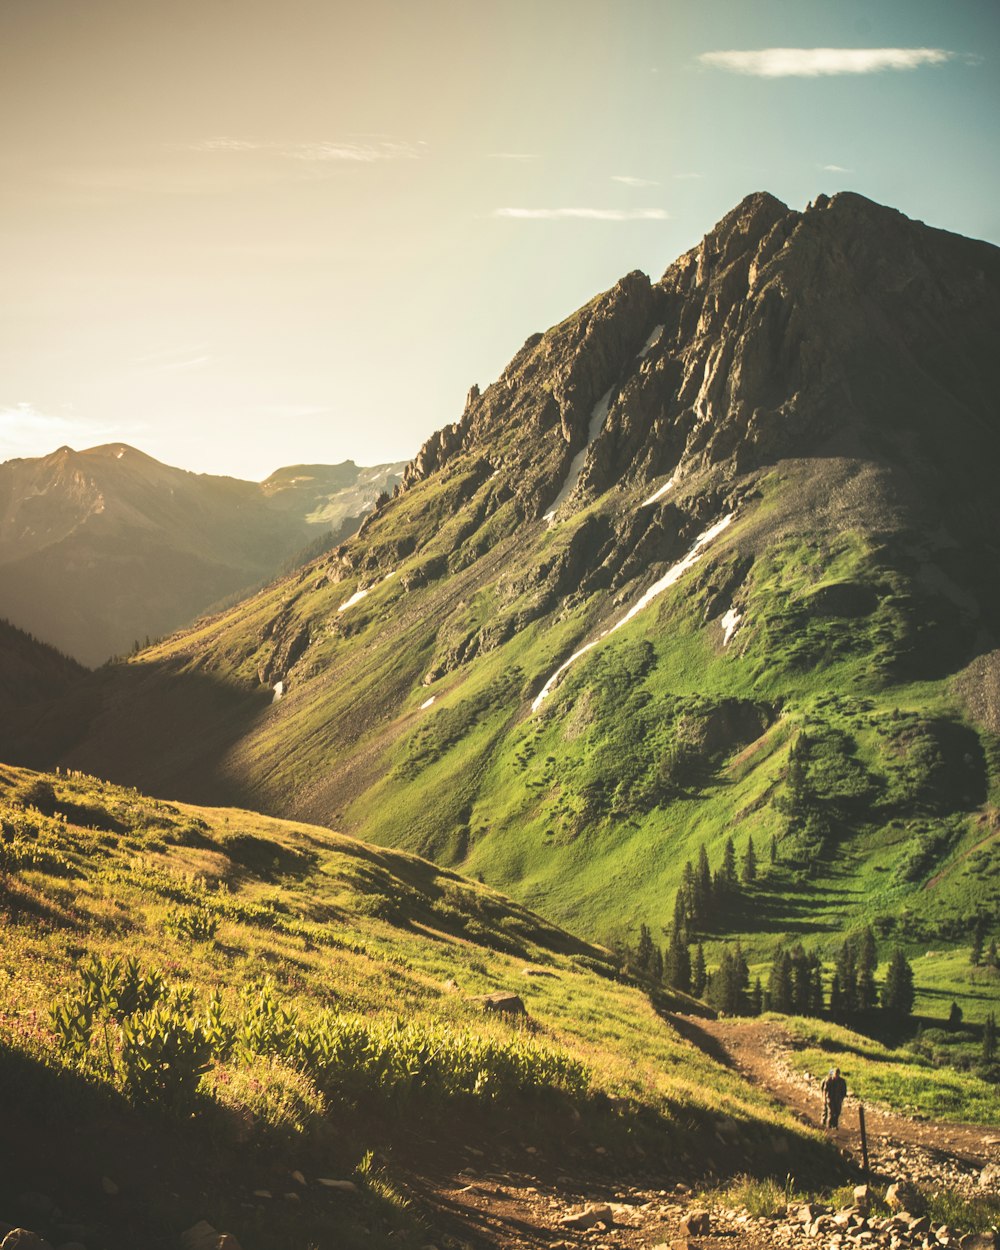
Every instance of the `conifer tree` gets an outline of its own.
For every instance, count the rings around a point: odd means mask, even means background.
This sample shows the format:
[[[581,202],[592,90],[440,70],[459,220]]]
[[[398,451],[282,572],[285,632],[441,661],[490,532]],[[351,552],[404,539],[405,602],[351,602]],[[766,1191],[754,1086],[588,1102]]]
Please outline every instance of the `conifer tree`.
[[[849,938],[842,944],[836,960],[836,968],[840,992],[841,1005],[840,1011],[843,1015],[858,1010],[857,977],[857,959],[854,941]]]
[[[777,840],[776,835],[772,834],[770,840],[769,855],[770,863],[773,867],[777,862]]]
[[[697,922],[698,928],[704,928],[711,918],[712,904],[712,877],[706,849],[703,842],[699,848],[698,863],[694,879],[694,892],[698,918]]]
[[[720,876],[725,892],[729,893],[733,890],[737,883],[736,857],[734,843],[731,836],[725,841],[722,864],[720,871]]]
[[[792,1009],[792,966],[790,954],[781,947],[777,947],[773,957],[768,982],[768,994],[770,1010],[788,1015]]]
[[[815,1016],[821,1015],[824,1007],[822,982],[822,965],[819,957],[814,951],[810,956],[810,977],[809,1014]]]
[[[875,980],[875,972],[877,965],[877,950],[873,930],[868,926],[864,931],[859,944],[857,960],[857,1009],[861,1011],[870,1011],[878,1006],[878,995]]]
[[[691,983],[691,993],[697,997],[702,997],[705,991],[707,980],[707,972],[703,946],[700,941],[697,946],[692,970]]]
[[[998,955],[997,942],[994,937],[989,944],[986,959],[987,965],[994,968],[998,968]]]
[[[989,1013],[984,1021],[982,1055],[985,1062],[992,1063],[996,1056],[996,1019],[994,1013]]]
[[[749,836],[742,866],[741,880],[743,884],[751,884],[756,880],[757,872],[757,861],[752,836]]]
[[[837,1017],[843,1014],[844,1010],[844,1001],[840,981],[839,973],[835,971],[832,977],[830,993],[830,1012],[832,1016]]]
[[[759,974],[755,979],[754,985],[750,993],[749,1008],[751,1014],[756,1016],[761,1014],[763,1010],[764,992]]]
[[[890,961],[882,994],[882,1005],[887,1014],[900,1018],[906,1018],[911,1014],[915,996],[913,973],[912,968],[902,949],[897,947]]]
[[[985,940],[985,925],[982,917],[978,917],[973,932],[972,945],[970,955],[970,963],[974,966],[980,966],[983,961],[983,955]]]
[[[692,976],[690,952],[681,932],[675,929],[672,935],[665,961],[664,972],[666,983],[673,988],[686,993],[691,991]]]
[[[640,931],[636,955],[636,969],[641,976],[651,977],[653,971],[654,949],[651,933],[647,925],[643,923],[640,927]]]

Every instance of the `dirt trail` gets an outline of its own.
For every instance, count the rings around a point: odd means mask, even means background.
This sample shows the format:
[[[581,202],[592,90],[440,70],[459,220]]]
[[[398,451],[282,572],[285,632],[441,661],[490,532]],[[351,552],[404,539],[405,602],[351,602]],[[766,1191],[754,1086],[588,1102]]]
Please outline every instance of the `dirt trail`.
[[[450,1247],[495,1247],[501,1250],[574,1250],[577,1246],[598,1250],[643,1250],[675,1240],[680,1219],[696,1200],[671,1176],[609,1179],[596,1168],[584,1175],[566,1159],[564,1176],[557,1161],[540,1158],[526,1160],[515,1150],[500,1169],[472,1156],[467,1167],[418,1185],[438,1227],[448,1230],[438,1243]],[[975,1172],[991,1161],[1000,1162],[1000,1131],[973,1125],[922,1121],[866,1105],[870,1160],[875,1175],[939,1177],[947,1183],[973,1183]],[[669,1022],[688,1040],[769,1093],[804,1123],[819,1129],[822,1108],[817,1079],[811,1082],[794,1071],[787,1058],[796,1043],[777,1022],[754,1020],[714,1020],[672,1015]],[[697,1237],[698,1250],[787,1250],[788,1240],[777,1240],[759,1221],[743,1223],[735,1212],[714,1215],[712,1236]],[[611,1226],[586,1232],[561,1227],[559,1218],[588,1204],[609,1202],[614,1218]],[[849,1097],[838,1131],[831,1131],[831,1138],[844,1155],[860,1165],[857,1101]]]
[[[820,1072],[812,1083],[792,1068],[787,1058],[797,1043],[776,1021],[736,1019],[711,1020],[675,1015],[670,1019],[681,1034],[713,1057],[740,1072],[750,1082],[763,1087],[805,1123],[817,1128],[821,1126],[822,1103],[819,1088]],[[980,1125],[921,1120],[866,1104],[865,1109],[872,1167],[879,1167],[877,1144],[879,1140],[893,1148],[918,1148],[948,1155],[982,1168],[988,1161],[1000,1162],[1000,1128],[993,1132]],[[838,1129],[830,1133],[841,1149],[860,1160],[857,1100],[849,1096]],[[850,1072],[844,1070],[850,1086]]]

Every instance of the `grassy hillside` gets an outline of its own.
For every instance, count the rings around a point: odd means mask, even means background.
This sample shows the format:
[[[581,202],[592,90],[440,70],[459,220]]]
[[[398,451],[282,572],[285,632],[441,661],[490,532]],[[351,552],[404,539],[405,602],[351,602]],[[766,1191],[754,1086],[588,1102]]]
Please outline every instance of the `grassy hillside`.
[[[49,776],[0,768],[0,905],[5,933],[0,973],[0,1073],[8,1130],[18,1134],[22,1152],[0,1179],[0,1203],[7,1211],[43,1172],[59,1190],[59,1202],[111,1222],[110,1243],[186,1227],[202,1217],[237,1232],[244,1247],[295,1246],[336,1235],[338,1245],[390,1235],[405,1245],[409,1220],[390,1167],[363,1161],[371,1149],[411,1173],[431,1163],[460,1166],[465,1145],[501,1155],[511,1139],[548,1157],[589,1162],[600,1145],[603,1168],[724,1169],[728,1150],[748,1151],[763,1172],[796,1158],[804,1175],[822,1158],[822,1145],[761,1095],[678,1037],[660,1013],[685,1001],[657,998],[616,979],[607,955],[492,891],[410,855],[378,849],[322,829],[238,811],[165,803],[81,775]],[[254,1199],[254,1191],[287,1189],[290,1171],[355,1181],[362,1193],[348,1201],[306,1193],[297,1206]],[[528,1008],[526,1021],[484,1015],[479,995],[515,990]],[[128,1199],[112,1211],[100,1193],[102,1176],[110,1176]],[[447,1144],[434,1145],[442,1115],[452,1125]],[[85,1128],[91,1146],[83,1158],[74,1143]],[[733,1140],[723,1147],[716,1131],[724,1122]],[[151,1144],[136,1156],[136,1134]]]

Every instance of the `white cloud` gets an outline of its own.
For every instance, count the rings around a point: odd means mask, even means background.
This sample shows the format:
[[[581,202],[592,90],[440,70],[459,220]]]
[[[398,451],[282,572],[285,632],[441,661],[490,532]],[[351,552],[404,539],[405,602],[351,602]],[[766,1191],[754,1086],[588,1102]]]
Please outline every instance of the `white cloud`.
[[[427,145],[422,142],[414,143],[378,137],[355,140],[310,142],[287,145],[221,136],[186,145],[187,150],[202,152],[223,152],[238,153],[253,152],[307,162],[337,162],[370,163],[383,160],[414,159],[424,154]]]
[[[251,141],[231,137],[221,136],[204,140],[187,146],[189,150],[200,151],[247,151],[259,149],[262,145]]]
[[[837,164],[822,164],[818,167],[825,172],[842,173],[850,173],[855,172],[852,170]]]
[[[539,220],[574,219],[613,221],[668,220],[668,213],[662,209],[628,210],[587,208],[556,208],[534,209],[507,207],[494,210],[493,217]]]
[[[743,74],[769,78],[790,77],[812,77],[847,74],[863,74],[891,70],[911,70],[920,66],[940,64],[956,58],[958,54],[944,49],[927,48],[775,48],[741,51],[735,50],[706,52],[697,57],[701,63],[712,67]]]
[[[0,407],[0,461],[16,457],[45,455],[66,444],[84,447],[111,440],[120,432],[111,427],[85,418],[60,416],[38,411],[30,403],[23,402],[10,406]]]
[[[660,185],[658,182],[637,177],[625,175],[612,175],[611,180],[627,186],[638,188],[648,188]]]
[[[298,144],[282,150],[281,154],[287,158],[305,161],[371,163],[384,160],[415,159],[422,155],[426,145],[386,140],[362,142],[327,142]]]

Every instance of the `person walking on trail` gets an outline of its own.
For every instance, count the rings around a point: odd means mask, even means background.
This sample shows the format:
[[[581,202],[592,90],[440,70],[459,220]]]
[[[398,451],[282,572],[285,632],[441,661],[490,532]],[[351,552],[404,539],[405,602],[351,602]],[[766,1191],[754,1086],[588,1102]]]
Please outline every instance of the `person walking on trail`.
[[[837,1067],[831,1069],[820,1085],[823,1096],[823,1118],[822,1122],[824,1127],[837,1128],[841,1111],[847,1092],[847,1084]]]

